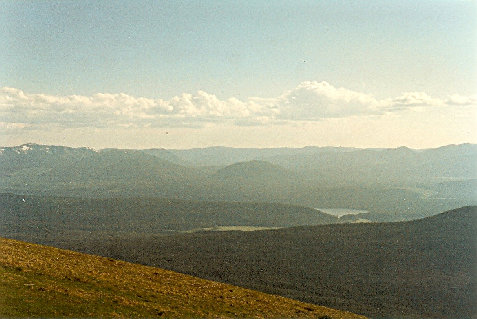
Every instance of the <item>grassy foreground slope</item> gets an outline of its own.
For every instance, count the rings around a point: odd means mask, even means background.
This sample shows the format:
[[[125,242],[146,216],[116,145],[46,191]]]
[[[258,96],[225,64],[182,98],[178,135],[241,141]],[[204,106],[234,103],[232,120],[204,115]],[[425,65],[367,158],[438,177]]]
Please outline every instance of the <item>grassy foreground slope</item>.
[[[284,317],[317,318],[323,317],[338,318],[365,318],[354,314],[308,304],[285,298],[194,277],[160,269],[44,246],[0,238],[0,317],[187,317]]]

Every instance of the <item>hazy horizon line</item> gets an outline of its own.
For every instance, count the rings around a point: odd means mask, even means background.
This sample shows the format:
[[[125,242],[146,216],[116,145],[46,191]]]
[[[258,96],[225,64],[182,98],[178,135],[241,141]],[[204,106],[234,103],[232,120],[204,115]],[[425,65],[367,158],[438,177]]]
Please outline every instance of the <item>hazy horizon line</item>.
[[[77,149],[85,148],[95,150],[97,151],[114,149],[115,150],[139,150],[137,151],[159,149],[170,150],[186,150],[209,149],[235,149],[240,150],[253,149],[257,150],[276,149],[295,149],[318,148],[338,148],[349,149],[364,150],[368,149],[372,150],[387,149],[393,149],[406,148],[412,150],[424,150],[437,149],[445,147],[454,146],[473,145],[477,145],[477,143],[468,142],[444,144],[440,145],[441,146],[417,148],[404,145],[393,147],[361,147],[355,146],[333,145],[326,145],[322,146],[316,145],[309,145],[296,147],[290,146],[281,146],[259,147],[238,147],[222,145],[216,145],[200,147],[180,148],[151,147],[141,148],[106,147],[99,148],[85,145],[79,146],[56,144],[47,144],[32,142],[26,142],[21,144],[9,145],[0,145],[1,149],[7,148],[11,148],[34,145],[50,147],[63,147]]]

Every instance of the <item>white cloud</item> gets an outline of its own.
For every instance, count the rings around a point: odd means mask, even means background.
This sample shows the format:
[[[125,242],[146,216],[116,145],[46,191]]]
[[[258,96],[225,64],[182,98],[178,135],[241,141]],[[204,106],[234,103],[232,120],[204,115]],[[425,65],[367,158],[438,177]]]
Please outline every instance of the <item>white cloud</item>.
[[[163,126],[186,127],[195,127],[210,123],[227,121],[243,126],[251,126],[306,121],[316,121],[328,118],[343,118],[353,116],[375,115],[396,112],[406,109],[438,108],[457,106],[477,106],[477,96],[452,95],[444,99],[434,98],[423,92],[409,92],[397,97],[378,100],[372,95],[343,88],[338,88],[326,82],[307,81],[275,98],[251,97],[243,101],[233,97],[223,101],[213,94],[202,91],[192,94],[185,93],[167,100],[136,97],[122,93],[117,94],[99,93],[89,96],[74,95],[64,96],[41,94],[29,94],[15,88],[0,88],[0,122],[4,123],[0,128],[39,127],[45,125],[52,125],[68,127],[157,127]]]
[[[477,95],[471,96],[464,96],[456,94],[452,94],[454,95],[450,95],[446,101],[446,104],[451,105],[460,105],[464,106],[471,105],[477,105]]]
[[[388,99],[382,101],[382,105],[390,111],[401,109],[406,109],[418,107],[443,106],[446,104],[444,100],[433,98],[424,92],[407,92],[396,98]]]
[[[279,117],[283,119],[302,120],[317,120],[325,118],[336,118],[362,114],[374,114],[379,113],[378,102],[373,96],[363,93],[357,92],[342,88],[336,88],[326,82],[303,82],[294,89],[287,92],[278,98],[276,104],[279,111]]]

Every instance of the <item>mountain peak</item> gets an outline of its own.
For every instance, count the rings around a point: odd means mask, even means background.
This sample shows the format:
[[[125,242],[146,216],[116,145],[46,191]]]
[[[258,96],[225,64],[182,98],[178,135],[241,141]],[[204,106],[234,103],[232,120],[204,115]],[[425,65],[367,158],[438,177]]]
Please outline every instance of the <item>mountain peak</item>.
[[[266,161],[258,160],[252,160],[250,161],[240,162],[229,165],[217,171],[216,176],[221,178],[238,177],[248,178],[257,177],[271,176],[282,177],[287,176],[287,172],[285,168],[271,163]]]

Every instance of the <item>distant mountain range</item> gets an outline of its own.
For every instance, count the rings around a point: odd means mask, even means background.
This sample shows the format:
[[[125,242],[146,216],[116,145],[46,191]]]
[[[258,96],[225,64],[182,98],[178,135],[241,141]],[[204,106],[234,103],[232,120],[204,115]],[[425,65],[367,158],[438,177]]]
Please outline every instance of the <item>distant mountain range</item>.
[[[133,150],[75,148],[32,144],[25,144],[21,146],[0,148],[0,192],[20,194],[84,197],[154,197],[201,201],[271,202],[323,208],[352,208],[370,211],[369,219],[378,221],[407,219],[427,216],[435,212],[466,205],[476,204],[477,174],[477,144],[451,145],[435,149],[414,150],[403,147],[395,149],[363,149],[323,147],[260,149],[240,149],[220,147],[185,150],[167,150],[163,149]]]
[[[298,156],[312,155],[323,152],[346,152],[356,150],[355,148],[331,147],[318,147],[290,148],[235,148],[229,147],[217,146],[215,147],[184,149],[171,149],[167,150],[163,149],[150,149],[144,151],[157,156],[171,156],[169,154],[183,161],[196,166],[225,166],[240,162],[245,162],[255,160],[266,160],[278,156]]]
[[[342,224],[334,225],[310,226],[249,232],[232,231],[224,232],[202,232],[164,236],[141,234],[117,234],[106,236],[86,232],[80,235],[68,233],[53,233],[43,239],[32,236],[22,237],[29,240],[56,246],[164,268],[204,278],[236,285],[326,306],[362,314],[375,318],[474,318],[477,313],[475,301],[477,284],[475,274],[477,219],[477,206],[457,209],[416,221],[392,223]]]
[[[345,177],[349,171],[354,171],[355,175],[361,170],[376,174],[376,170],[386,171],[395,171],[400,168],[405,173],[418,173],[418,177],[439,178],[477,178],[477,169],[475,161],[477,154],[477,144],[462,144],[458,145],[450,145],[432,149],[415,150],[405,147],[386,149],[365,149],[338,147],[273,148],[264,149],[217,147],[199,149],[179,150],[169,150],[153,154],[164,159],[172,160],[172,156],[183,163],[189,163],[194,166],[225,166],[239,162],[258,160],[267,161],[291,169],[301,171],[330,171],[334,173],[338,170],[345,173],[339,174],[340,178]]]

